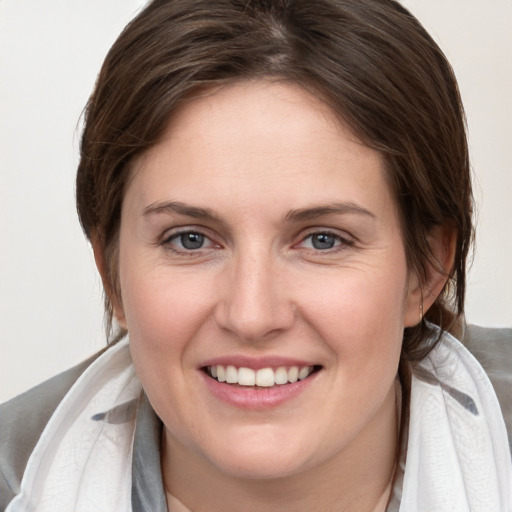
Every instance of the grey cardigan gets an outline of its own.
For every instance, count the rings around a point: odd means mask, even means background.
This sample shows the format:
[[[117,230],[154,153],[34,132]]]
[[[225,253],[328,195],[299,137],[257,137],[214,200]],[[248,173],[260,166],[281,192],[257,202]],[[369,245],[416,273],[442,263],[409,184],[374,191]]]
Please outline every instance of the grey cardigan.
[[[97,355],[64,372],[0,406],[0,512],[3,512],[11,500],[19,493],[21,480],[28,460],[43,430],[54,411],[69,389],[81,374],[96,359]],[[133,512],[167,512],[165,496],[160,467],[160,456],[159,449],[162,424],[152,409],[146,397],[142,401],[137,415],[132,466],[132,504]],[[462,341],[485,369],[493,385],[499,400],[507,428],[509,443],[512,452],[512,328],[496,329],[469,326]]]

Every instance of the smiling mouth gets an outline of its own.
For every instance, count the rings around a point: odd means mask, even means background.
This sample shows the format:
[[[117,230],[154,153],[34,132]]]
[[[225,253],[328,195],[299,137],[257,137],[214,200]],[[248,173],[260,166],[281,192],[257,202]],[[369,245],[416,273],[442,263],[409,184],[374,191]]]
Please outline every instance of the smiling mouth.
[[[237,367],[230,365],[214,365],[202,368],[207,375],[218,382],[242,387],[265,388],[290,384],[306,379],[321,369],[321,366],[291,366],[287,367],[283,366],[276,368],[267,367],[256,370],[245,367]]]

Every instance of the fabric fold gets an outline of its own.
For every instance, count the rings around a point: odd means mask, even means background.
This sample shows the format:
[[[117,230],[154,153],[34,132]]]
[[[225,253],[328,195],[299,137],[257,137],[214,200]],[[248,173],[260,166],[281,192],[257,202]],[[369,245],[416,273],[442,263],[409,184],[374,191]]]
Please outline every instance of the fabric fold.
[[[454,512],[512,512],[512,464],[508,447],[506,428],[495,392],[484,370],[473,356],[454,338],[448,334],[444,334],[441,341],[427,357],[413,369],[406,467],[402,492],[401,512],[449,511]]]
[[[135,414],[125,414],[125,422],[102,421],[98,415],[111,411],[126,409],[126,404],[140,396],[142,388],[132,365],[127,341],[123,341],[109,349],[93,363],[87,369],[75,383],[59,405],[47,425],[29,459],[21,484],[21,491],[9,505],[6,512],[91,512],[100,510],[122,512],[131,512],[131,472],[132,446],[135,423]]]

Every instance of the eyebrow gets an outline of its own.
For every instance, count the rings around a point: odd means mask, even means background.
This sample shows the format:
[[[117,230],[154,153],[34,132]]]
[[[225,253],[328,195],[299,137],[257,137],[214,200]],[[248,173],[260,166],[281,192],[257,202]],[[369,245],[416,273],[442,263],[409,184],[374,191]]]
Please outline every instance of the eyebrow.
[[[289,222],[297,222],[315,219],[319,217],[336,214],[356,214],[366,216],[376,220],[376,215],[369,210],[355,203],[349,201],[349,202],[334,203],[330,204],[307,208],[294,209],[288,212],[284,217],[284,221]]]
[[[369,210],[353,202],[342,202],[306,208],[294,209],[289,211],[283,218],[283,222],[298,222],[312,220],[324,216],[336,214],[356,214],[371,217],[369,218],[376,219],[376,215]],[[149,205],[143,210],[142,215],[145,216],[157,213],[175,213],[194,218],[219,222],[223,220],[210,209],[193,206],[177,201],[170,202],[156,202]]]
[[[175,213],[194,218],[203,219],[220,222],[220,218],[210,209],[193,206],[180,202],[172,201],[170,202],[159,202],[153,203],[144,208],[142,215],[145,216],[157,213]]]

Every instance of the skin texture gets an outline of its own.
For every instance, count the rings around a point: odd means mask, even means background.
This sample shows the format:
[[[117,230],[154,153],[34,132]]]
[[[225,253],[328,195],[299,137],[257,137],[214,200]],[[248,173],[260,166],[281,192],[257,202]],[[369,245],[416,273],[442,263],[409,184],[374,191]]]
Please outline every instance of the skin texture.
[[[359,511],[384,510],[396,451],[396,377],[404,326],[416,324],[421,296],[417,280],[407,267],[398,216],[380,155],[359,142],[351,130],[335,119],[325,104],[297,85],[271,82],[245,82],[222,87],[183,105],[173,116],[163,140],[136,162],[123,204],[120,236],[119,277],[121,295],[115,311],[120,324],[128,330],[133,361],[153,407],[164,423],[162,468],[167,489],[194,511],[238,510],[344,510]],[[258,409],[236,407],[212,394],[202,368],[207,360],[248,357],[257,362],[266,357],[292,358],[320,368],[297,393],[275,406]],[[183,230],[204,235],[202,247],[191,250],[183,247]],[[332,234],[333,248],[315,248],[313,234]],[[424,305],[425,311],[443,284],[433,280]]]

